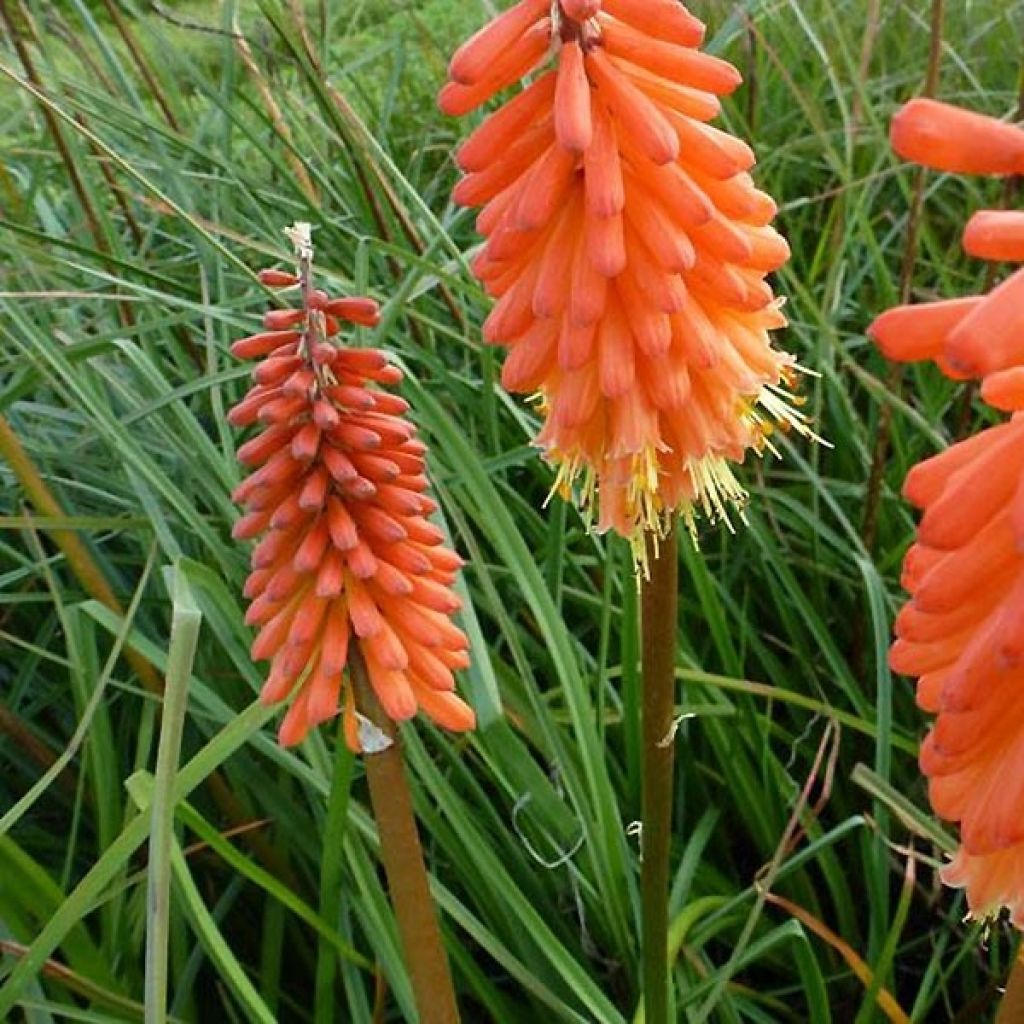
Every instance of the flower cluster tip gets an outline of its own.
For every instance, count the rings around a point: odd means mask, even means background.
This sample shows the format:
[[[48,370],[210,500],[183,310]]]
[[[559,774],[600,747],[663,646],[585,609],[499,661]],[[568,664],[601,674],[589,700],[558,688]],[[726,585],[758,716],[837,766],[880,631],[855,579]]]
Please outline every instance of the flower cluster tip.
[[[463,562],[444,542],[444,534],[429,518],[438,507],[426,492],[425,447],[407,416],[408,403],[387,389],[399,383],[402,374],[379,349],[347,347],[338,340],[345,325],[375,326],[379,319],[378,305],[370,298],[333,298],[313,284],[313,253],[308,225],[297,225],[288,232],[297,252],[298,272],[265,269],[258,278],[266,287],[298,291],[298,305],[266,313],[262,331],[236,342],[231,349],[238,358],[258,360],[251,389],[228,416],[237,428],[257,427],[257,433],[240,447],[237,458],[252,471],[232,495],[246,510],[232,532],[238,540],[257,540],[245,591],[250,602],[246,622],[260,629],[251,649],[254,660],[271,662],[261,699],[272,704],[296,694],[279,730],[285,745],[300,742],[313,727],[343,710],[346,740],[353,749],[360,749],[360,718],[352,688],[344,679],[353,643],[359,646],[376,699],[390,718],[401,722],[421,710],[443,727],[460,732],[475,726],[473,711],[455,694],[455,672],[468,666],[468,640],[451,618],[461,604],[451,588]]]
[[[700,512],[719,520],[745,497],[731,469],[748,451],[763,452],[776,420],[809,434],[807,420],[783,390],[795,375],[793,358],[772,348],[769,332],[787,323],[766,277],[788,260],[789,247],[772,226],[776,205],[749,177],[755,156],[745,143],[710,124],[742,79],[732,64],[699,50],[705,26],[675,0],[518,0],[456,51],[438,103],[450,115],[466,114],[521,80],[526,83],[478,126],[456,153],[463,176],[453,191],[455,203],[480,209],[476,224],[485,241],[471,265],[495,304],[483,327],[484,341],[509,349],[502,380],[508,390],[538,397],[543,425],[536,442],[557,469],[555,492],[576,497],[596,529],[617,531],[642,553],[645,532],[664,533],[680,514],[690,524]]]

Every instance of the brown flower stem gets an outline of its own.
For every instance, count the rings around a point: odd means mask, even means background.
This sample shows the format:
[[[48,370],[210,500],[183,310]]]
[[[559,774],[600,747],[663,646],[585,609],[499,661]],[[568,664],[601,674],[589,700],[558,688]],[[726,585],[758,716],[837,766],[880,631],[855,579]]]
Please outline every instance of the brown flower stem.
[[[28,726],[4,702],[0,700],[0,733],[8,737],[45,771],[52,767],[58,756],[49,746],[35,735]],[[66,767],[56,779],[69,796],[75,796],[77,782],[73,769]]]
[[[7,462],[36,512],[45,517],[57,519],[64,518],[64,511],[52,493],[7,420],[0,413],[0,458]],[[93,559],[87,547],[74,530],[55,530],[47,531],[67,560],[69,567],[86,592],[96,600],[118,614],[122,614],[123,610],[112,589]],[[161,681],[151,665],[128,648],[125,656],[148,689],[159,693],[162,689]]]
[[[101,253],[109,254],[109,247],[98,216],[94,208],[56,117],[47,106],[40,104],[40,112],[57,149],[80,208],[87,221],[96,245]],[[20,2],[0,0],[0,15],[27,78],[35,87],[42,89],[42,84],[24,37],[24,26],[31,26],[27,11]]]
[[[887,402],[881,406],[868,482],[862,535],[866,550],[870,553],[876,545],[882,487],[891,440],[893,405]],[[900,278],[900,304],[907,304],[911,298],[921,225],[927,170],[922,167],[917,170],[914,178]],[[927,75],[921,95],[931,97],[937,92],[941,62],[944,16],[944,0],[932,0],[930,26],[930,48]],[[901,392],[904,372],[902,364],[890,363],[886,382],[888,391],[896,397]]]
[[[349,657],[349,670],[359,712],[392,742],[382,751],[363,754],[374,815],[376,819],[387,881],[421,1024],[457,1024],[459,1017],[452,978],[436,912],[431,895],[403,760],[401,743],[394,724],[383,711],[374,693],[358,646],[354,644]]]
[[[996,1016],[996,1024],[1019,1024],[1024,1021],[1024,944],[1018,950],[1011,969],[1005,993]]]
[[[669,901],[669,868],[673,798],[674,764],[673,722],[675,706],[675,672],[678,605],[678,546],[676,526],[663,541],[649,534],[646,539],[649,576],[641,584],[641,619],[643,690],[643,767],[641,892],[643,917],[642,946],[645,1024],[668,1024],[671,999],[671,982],[668,955]]]
[[[157,79],[131,29],[130,24],[121,12],[115,0],[103,0],[105,10],[129,52],[135,66],[146,85],[149,92],[159,107],[168,125],[176,132],[180,132],[181,128]]]

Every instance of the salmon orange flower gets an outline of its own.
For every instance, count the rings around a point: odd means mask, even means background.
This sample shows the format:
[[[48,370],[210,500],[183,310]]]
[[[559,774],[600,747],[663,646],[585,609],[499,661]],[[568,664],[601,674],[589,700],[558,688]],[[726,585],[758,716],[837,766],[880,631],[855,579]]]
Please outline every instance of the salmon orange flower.
[[[773,350],[768,332],[786,323],[766,278],[790,256],[786,242],[770,226],[777,207],[748,176],[755,157],[747,145],[710,124],[741,77],[731,64],[699,50],[705,27],[675,0],[519,0],[457,50],[438,103],[448,115],[467,114],[524,77],[529,82],[477,128],[457,153],[464,176],[453,193],[457,204],[482,208],[476,226],[487,239],[471,265],[496,304],[484,326],[484,339],[510,349],[502,377],[508,390],[539,395],[545,422],[537,442],[558,469],[556,487],[563,495],[575,490],[600,529],[613,529],[636,542],[645,530],[663,530],[679,511],[692,528],[696,508],[716,519],[745,497],[731,467],[750,449],[762,450],[776,421],[806,429],[804,419],[788,402],[783,385],[793,382],[793,358]]]
[[[929,779],[929,797],[937,815],[960,824],[961,847],[942,875],[947,884],[965,888],[972,912],[982,917],[1008,907],[1014,924],[1024,928],[1024,623],[1024,271],[1018,271],[987,295],[897,308],[881,315],[868,331],[889,357],[903,361],[934,360],[951,378],[981,378],[983,399],[996,408],[1015,413],[1010,421],[986,430],[915,467],[906,481],[905,497],[924,511],[917,539],[905,559],[903,581],[912,598],[899,615],[890,660],[893,670],[918,677],[918,705],[938,717],[921,750],[921,767]],[[944,171],[1004,175],[1024,170],[1024,131],[996,120],[931,101],[918,100],[906,106],[894,119],[892,137],[897,153]],[[963,240],[968,252],[980,258],[1024,262],[1024,215],[1014,211],[985,211],[972,217]]]
[[[406,720],[421,710],[443,727],[461,732],[475,725],[473,712],[455,693],[454,671],[468,666],[467,638],[450,620],[461,604],[451,588],[462,560],[444,545],[443,531],[426,519],[437,507],[427,495],[423,445],[407,417],[408,403],[384,389],[402,378],[382,351],[340,345],[336,339],[343,322],[371,326],[380,318],[375,302],[362,298],[333,298],[313,287],[307,225],[298,225],[300,274],[271,270],[260,274],[265,285],[300,288],[300,306],[267,312],[264,331],[236,342],[231,350],[241,358],[262,360],[253,372],[254,386],[228,416],[235,427],[259,426],[260,432],[238,450],[239,460],[255,470],[236,490],[233,497],[247,509],[233,531],[237,539],[259,538],[244,594],[251,601],[245,621],[260,628],[252,649],[252,658],[272,663],[261,696],[267,704],[284,700],[297,687],[297,694],[280,727],[280,740],[287,746],[301,741],[312,727],[336,715],[343,700],[346,741],[354,750],[360,749],[360,732],[352,686],[342,685],[352,643],[358,645],[379,704],[394,721]]]

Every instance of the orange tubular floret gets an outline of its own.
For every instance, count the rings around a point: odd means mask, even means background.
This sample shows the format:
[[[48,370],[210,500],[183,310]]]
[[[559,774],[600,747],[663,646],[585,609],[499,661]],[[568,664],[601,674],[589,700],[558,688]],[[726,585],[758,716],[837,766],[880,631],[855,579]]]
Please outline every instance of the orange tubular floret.
[[[646,158],[658,165],[670,164],[678,157],[680,149],[678,136],[657,106],[614,66],[603,51],[599,49],[586,55],[587,70],[614,116],[620,132],[627,134]]]
[[[1020,338],[1024,337],[1024,270],[1020,270],[1000,285],[950,333],[943,354],[954,369],[975,376],[984,376],[1021,362],[1024,357]]]
[[[487,91],[483,54],[499,39],[509,48],[550,14],[548,62],[538,79],[484,121],[459,151],[459,167],[468,174],[455,188],[455,202],[483,207],[476,224],[486,241],[471,266],[497,304],[484,324],[484,340],[510,349],[501,378],[508,389],[540,394],[545,422],[536,442],[558,469],[555,490],[579,499],[600,529],[614,529],[632,540],[639,555],[644,531],[665,529],[680,511],[691,525],[698,509],[717,519],[745,499],[731,468],[749,449],[762,450],[774,419],[806,431],[804,419],[786,404],[785,385],[793,380],[792,359],[772,349],[768,332],[786,324],[765,277],[788,259],[788,245],[769,227],[776,205],[756,189],[748,172],[755,160],[749,146],[709,124],[741,77],[730,64],[697,50],[704,26],[675,0],[562,0],[533,9],[517,3],[459,51],[441,105],[450,111],[467,109]]]
[[[482,29],[456,51],[449,65],[449,74],[453,82],[468,86],[489,75],[494,64],[501,59],[518,40],[547,13],[550,6],[549,0],[521,0]]]
[[[605,0],[603,7],[607,13],[627,24],[643,30],[653,37],[687,47],[696,47],[702,43],[705,32],[704,25],[675,0]]]
[[[1024,211],[982,211],[975,214],[968,223],[963,240],[965,250],[971,255],[988,260],[1024,262]]]
[[[582,47],[574,41],[564,45],[561,49],[555,101],[555,117],[556,135],[560,146],[572,153],[584,153],[593,140],[593,130],[590,87],[585,68]]]
[[[328,316],[371,327],[380,319],[376,302],[361,298],[330,299],[305,283],[301,314],[269,319],[290,329],[253,336],[232,346],[234,353],[264,360],[254,371],[255,386],[231,414],[237,425],[269,424],[238,450],[243,463],[259,467],[233,495],[248,511],[233,530],[236,538],[264,537],[255,548],[245,594],[251,603],[246,621],[261,628],[253,644],[252,658],[272,662],[261,699],[274,704],[296,694],[278,732],[283,745],[299,743],[312,728],[344,709],[346,742],[359,750],[359,725],[350,687],[343,682],[352,642],[360,644],[370,681],[383,709],[395,720],[408,719],[419,708],[443,727],[464,730],[474,727],[474,711],[452,692],[443,699],[425,696],[409,667],[424,660],[423,643],[431,648],[431,656],[459,664],[468,642],[447,617],[459,606],[449,587],[462,560],[439,545],[441,533],[422,517],[436,507],[424,494],[424,448],[404,415],[406,403],[376,386],[397,379],[383,352],[343,348],[327,338]],[[299,277],[275,270],[260,276],[265,285],[291,286]],[[409,621],[435,623],[428,637],[407,628]]]
[[[900,362],[912,362],[935,358],[941,354],[950,332],[981,304],[981,299],[969,298],[892,308],[879,316],[869,328],[867,334],[888,358]]]
[[[517,141],[522,131],[532,124],[542,112],[550,110],[558,76],[551,72],[541,76],[530,86],[499,110],[488,117],[458,149],[456,160],[461,170],[467,173],[483,170],[503,154],[506,149]]]
[[[991,175],[1008,175],[1024,173],[1024,130],[993,118],[930,99],[916,99],[905,105],[894,117],[891,128],[891,142],[897,154],[906,160],[938,170],[956,173]]]
[[[588,210],[596,217],[605,218],[618,214],[623,210],[625,202],[622,167],[612,117],[601,101],[592,106],[592,120],[593,128],[592,143],[584,154],[584,190]]]
[[[720,95],[728,95],[741,84],[742,78],[737,69],[727,62],[694,49],[663,42],[645,32],[634,29],[609,17],[602,24],[604,45],[610,55],[622,58],[670,81],[685,82],[689,87]]]
[[[987,376],[981,387],[981,397],[988,404],[1001,411],[1014,412],[1024,411],[1024,367],[1016,366]]]

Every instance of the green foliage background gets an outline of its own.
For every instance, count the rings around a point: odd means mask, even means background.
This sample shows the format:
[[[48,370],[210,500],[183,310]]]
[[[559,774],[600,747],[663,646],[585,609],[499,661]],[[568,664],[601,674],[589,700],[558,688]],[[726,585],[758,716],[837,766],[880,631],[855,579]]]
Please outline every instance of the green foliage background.
[[[560,503],[542,510],[551,475],[532,449],[534,414],[495,385],[500,356],[478,341],[487,302],[465,269],[473,217],[449,206],[452,144],[464,128],[437,115],[433,101],[449,52],[493,7],[483,0],[326,0],[304,4],[312,51],[304,50],[295,10],[279,0],[161,5],[178,23],[140,3],[29,0],[35,87],[6,35],[0,45],[0,409],[64,508],[58,521],[34,518],[6,464],[0,473],[0,1020],[141,1020],[147,827],[123,782],[154,765],[160,707],[119,653],[127,644],[164,669],[175,603],[168,568],[176,563],[203,616],[186,727],[171,939],[171,1012],[176,1020],[414,1020],[361,774],[327,728],[294,753],[277,749],[267,714],[252,706],[261,675],[249,662],[239,597],[247,553],[230,541],[236,438],[223,419],[249,373],[228,355],[230,341],[252,330],[267,299],[252,273],[289,255],[280,229],[298,218],[316,223],[320,267],[334,289],[374,293],[386,307],[373,341],[391,347],[409,372],[405,390],[428,442],[444,523],[469,564],[463,580],[475,664],[464,680],[482,727],[472,738],[443,737],[423,721],[406,731],[414,793],[467,1021],[632,1021],[637,1006],[639,765],[636,591],[624,545],[586,534],[576,513]],[[778,279],[793,325],[780,339],[808,369],[806,404],[832,448],[779,439],[785,457],[744,468],[753,497],[746,527],[703,530],[701,552],[683,551],[677,830],[672,908],[680,1021],[882,1021],[877,997],[884,988],[914,1021],[987,1020],[1015,945],[1007,926],[965,923],[963,899],[935,881],[949,836],[929,820],[914,753],[925,726],[906,680],[891,678],[884,658],[912,521],[897,492],[910,464],[949,442],[966,418],[961,392],[928,369],[912,370],[897,391],[862,330],[895,297],[913,172],[894,161],[885,139],[889,116],[923,81],[928,42],[926,0],[709,0],[691,6],[710,23],[710,46],[743,68],[749,83],[727,106],[726,125],[757,144],[759,184],[779,198],[794,258]],[[1016,105],[1024,11],[1006,0],[948,0],[941,96],[1002,116]],[[998,185],[929,176],[916,294],[953,296],[978,288],[985,270],[960,256],[956,240],[967,211],[998,200]],[[130,612],[114,616],[89,597],[46,531],[75,529]],[[861,543],[866,478],[881,408],[895,414],[876,551]],[[271,113],[231,34],[235,15],[287,129]],[[76,743],[68,770],[30,792],[50,759]],[[870,968],[859,980],[826,934],[838,935]],[[235,807],[230,818],[208,779],[216,766]],[[60,126],[66,160],[42,117],[45,108]]]

